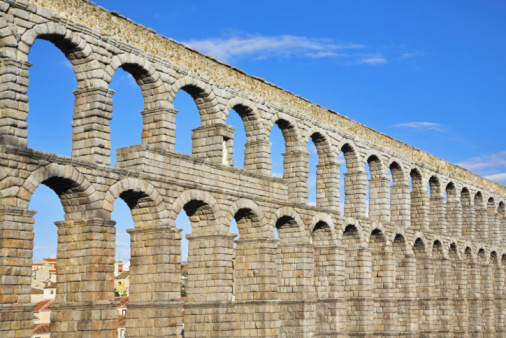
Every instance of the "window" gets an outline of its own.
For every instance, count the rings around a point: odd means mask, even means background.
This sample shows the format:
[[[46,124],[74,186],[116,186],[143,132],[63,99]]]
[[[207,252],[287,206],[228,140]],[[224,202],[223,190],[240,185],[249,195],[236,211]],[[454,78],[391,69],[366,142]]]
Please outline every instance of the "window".
[[[126,315],[127,310],[125,309],[122,310],[122,315]]]

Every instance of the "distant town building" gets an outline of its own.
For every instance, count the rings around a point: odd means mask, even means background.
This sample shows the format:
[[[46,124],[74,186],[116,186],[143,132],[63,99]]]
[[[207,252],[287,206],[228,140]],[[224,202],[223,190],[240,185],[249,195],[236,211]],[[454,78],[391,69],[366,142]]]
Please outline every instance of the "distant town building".
[[[115,277],[114,282],[115,294],[118,296],[128,296],[129,294],[130,271],[124,271]]]
[[[56,282],[57,263],[57,259],[53,258],[44,258],[41,263],[36,263],[32,264],[32,279],[43,283],[48,282]]]

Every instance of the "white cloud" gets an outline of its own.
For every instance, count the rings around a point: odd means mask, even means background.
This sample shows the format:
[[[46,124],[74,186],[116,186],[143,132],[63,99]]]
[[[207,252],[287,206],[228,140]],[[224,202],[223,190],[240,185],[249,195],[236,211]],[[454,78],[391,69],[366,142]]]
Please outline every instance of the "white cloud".
[[[380,54],[375,54],[377,55],[368,55],[361,57],[361,58],[358,62],[358,63],[370,65],[377,65],[386,64],[387,62],[386,58],[382,57],[384,56]]]
[[[71,62],[69,60],[65,60],[64,62],[64,66],[69,69],[72,70],[73,70],[73,66]]]
[[[506,185],[506,172],[502,173],[485,176],[485,178],[486,178],[497,183],[504,185]]]
[[[406,123],[401,123],[393,125],[392,127],[399,128],[409,128],[422,130],[423,129],[438,131],[442,130],[442,125],[437,123],[427,122],[408,122]]]
[[[252,56],[258,58],[265,58],[270,56],[287,57],[293,56],[317,58],[346,56],[345,52],[349,50],[365,48],[363,45],[350,43],[343,44],[337,43],[330,39],[312,38],[301,36],[282,35],[278,36],[250,36],[242,37],[236,36],[229,38],[214,38],[202,40],[190,40],[185,43],[205,54],[208,54],[227,62],[235,57],[246,56]]]
[[[32,249],[35,251],[49,250],[53,250],[56,251],[57,249],[57,247],[55,246],[49,246],[45,247],[41,246],[36,246]]]
[[[116,244],[117,247],[122,248],[126,248],[130,249],[130,243],[127,243],[118,241]]]
[[[120,76],[120,80],[123,82],[125,82],[130,86],[134,86],[132,87],[138,86],[136,81],[133,76],[129,73],[127,73]]]
[[[460,166],[472,171],[502,167],[506,167],[506,150],[495,154],[476,157],[471,158],[467,160],[457,163]],[[490,175],[491,177],[496,175]],[[501,173],[497,175],[502,175]]]
[[[283,178],[283,173],[278,172],[274,172],[273,171],[272,176],[276,177]]]
[[[316,202],[314,201],[308,201],[308,205],[312,206],[316,206]]]

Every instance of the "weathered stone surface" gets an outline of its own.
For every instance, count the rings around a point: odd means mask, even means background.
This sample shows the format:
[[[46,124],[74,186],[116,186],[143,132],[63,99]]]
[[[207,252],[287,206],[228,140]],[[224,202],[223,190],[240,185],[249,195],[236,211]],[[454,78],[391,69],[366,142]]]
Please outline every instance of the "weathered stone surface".
[[[27,209],[33,193],[43,183],[59,193],[66,219],[55,223],[58,227],[58,287],[51,332],[56,337],[115,337],[118,324],[113,291],[115,223],[110,216],[116,199],[123,198],[131,208],[135,227],[131,230],[131,292],[126,328],[129,337],[178,337],[184,309],[185,337],[324,337],[347,336],[503,336],[506,323],[505,284],[506,188],[398,141],[186,47],[85,0],[0,0],[0,102],[0,337],[31,337],[33,305],[29,303],[34,212]],[[29,67],[26,54],[37,37],[51,40],[65,52],[75,71],[78,84],[75,94],[72,157],[66,157],[27,148],[27,131]],[[145,99],[141,144],[118,149],[116,168],[111,168],[110,124],[114,94],[108,85],[119,66],[134,75]],[[175,110],[172,103],[179,89],[193,96],[201,115],[201,124],[192,134],[193,156],[175,153]],[[235,108],[244,122],[247,138],[244,169],[232,168],[233,127],[225,125],[229,111]],[[180,302],[181,234],[174,221],[181,211],[190,217],[187,303]],[[271,176],[269,132],[275,123],[282,129],[286,145],[283,179]],[[311,137],[319,154],[316,207],[307,203],[308,154],[304,146]],[[346,161],[344,196],[339,196],[340,167],[336,157],[342,151]],[[228,233],[231,220],[236,219],[240,237]],[[366,163],[372,177],[367,180]]]

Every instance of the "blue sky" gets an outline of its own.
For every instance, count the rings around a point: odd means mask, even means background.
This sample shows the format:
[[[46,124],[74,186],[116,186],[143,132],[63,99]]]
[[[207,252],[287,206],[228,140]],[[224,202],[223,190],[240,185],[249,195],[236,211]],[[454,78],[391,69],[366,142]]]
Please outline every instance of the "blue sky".
[[[147,1],[96,1],[99,5],[118,12],[164,35],[184,43],[306,98],[400,140],[506,185],[506,138],[504,132],[506,105],[506,4],[502,1],[317,1]],[[70,127],[76,81],[68,62],[60,51],[49,43],[37,40],[28,58],[32,64],[30,79],[29,147],[70,156],[72,131]],[[117,91],[113,98],[112,145],[116,148],[140,143],[142,99],[139,88],[129,74],[119,69],[110,86]],[[63,219],[63,213],[55,194],[41,186],[29,207],[40,211],[36,217],[35,260],[54,254],[56,242],[54,221]],[[181,111],[177,116],[176,150],[189,153],[190,130],[198,126],[198,112],[187,94],[179,93],[174,106]],[[118,223],[118,257],[127,256],[129,239],[124,229],[133,227],[125,204],[117,200],[113,217]],[[273,151],[274,175],[282,173],[282,160],[279,155],[283,150],[280,134],[275,130]],[[237,128],[236,145],[244,144],[244,131],[237,114],[231,114],[230,124]],[[316,155],[309,144],[311,171],[309,184],[313,192]],[[188,231],[187,219],[181,215],[178,225]],[[236,166],[242,167],[242,156],[236,156]],[[244,151],[237,148],[235,156]],[[308,200],[314,201],[314,192]]]

